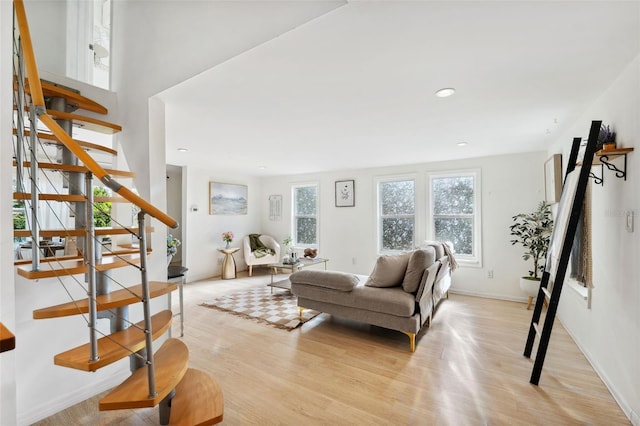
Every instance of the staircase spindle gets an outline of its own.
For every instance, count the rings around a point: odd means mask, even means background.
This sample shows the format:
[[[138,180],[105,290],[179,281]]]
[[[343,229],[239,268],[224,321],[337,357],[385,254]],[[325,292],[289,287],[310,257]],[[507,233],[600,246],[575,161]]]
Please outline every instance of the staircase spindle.
[[[29,112],[30,122],[30,163],[31,207],[31,226],[32,248],[32,270],[36,271],[40,269],[39,230],[38,219],[38,199],[39,191],[37,183],[38,170],[37,151],[37,124],[36,109],[32,105]]]
[[[18,113],[16,114],[17,122],[16,156],[16,162],[17,166],[16,173],[16,192],[24,192],[24,174],[23,170],[24,152],[24,113],[25,107],[24,102],[25,98],[24,81],[24,62],[21,43],[18,41],[16,56],[17,56],[16,72],[17,76],[17,93],[16,104]]]
[[[145,212],[141,210],[138,214],[138,233],[140,256],[141,286],[142,284],[143,307],[145,326],[145,331],[147,366],[149,393],[149,397],[156,397],[153,345],[152,328],[150,306],[150,299],[149,284],[147,270],[147,239],[145,231]]]
[[[96,261],[95,254],[95,227],[93,217],[93,204],[94,200],[93,196],[92,181],[93,176],[91,172],[85,173],[85,185],[87,202],[85,210],[86,220],[85,259],[87,266],[88,297],[89,307],[89,318],[88,322],[90,346],[90,361],[95,361],[99,359],[97,337],[96,332],[97,316],[96,295],[97,297],[96,286],[96,272],[95,265]]]

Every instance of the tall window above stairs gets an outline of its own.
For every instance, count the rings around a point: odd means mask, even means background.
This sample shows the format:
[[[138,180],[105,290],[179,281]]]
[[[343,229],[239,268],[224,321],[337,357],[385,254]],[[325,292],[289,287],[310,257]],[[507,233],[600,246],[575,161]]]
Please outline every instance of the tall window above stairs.
[[[111,18],[112,12],[111,0],[92,0],[88,1],[67,1],[67,47],[66,68],[68,77],[105,89],[110,89],[111,25]]]

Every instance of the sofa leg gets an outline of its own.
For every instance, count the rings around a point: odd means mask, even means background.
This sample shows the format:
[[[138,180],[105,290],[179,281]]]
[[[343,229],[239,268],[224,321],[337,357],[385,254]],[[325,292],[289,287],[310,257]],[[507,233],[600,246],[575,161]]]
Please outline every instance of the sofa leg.
[[[252,265],[249,265],[249,272],[248,270],[249,274],[249,277],[253,276],[252,275]]]
[[[410,348],[411,352],[415,352],[415,339],[416,335],[415,333],[403,332],[405,334],[409,337],[410,341]]]
[[[303,312],[304,308],[303,307],[299,307],[299,318],[302,322],[303,316]]]

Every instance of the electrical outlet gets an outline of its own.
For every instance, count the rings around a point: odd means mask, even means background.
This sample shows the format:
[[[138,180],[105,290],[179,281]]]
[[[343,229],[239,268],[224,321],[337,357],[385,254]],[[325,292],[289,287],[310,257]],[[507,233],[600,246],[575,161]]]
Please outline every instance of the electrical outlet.
[[[627,232],[632,233],[634,232],[634,212],[635,211],[631,210],[626,212],[626,228]]]
[[[356,265],[356,259],[354,256],[352,259],[352,264],[355,265]]]
[[[487,276],[489,279],[493,279],[494,277],[494,272],[491,268],[489,271],[488,269]]]

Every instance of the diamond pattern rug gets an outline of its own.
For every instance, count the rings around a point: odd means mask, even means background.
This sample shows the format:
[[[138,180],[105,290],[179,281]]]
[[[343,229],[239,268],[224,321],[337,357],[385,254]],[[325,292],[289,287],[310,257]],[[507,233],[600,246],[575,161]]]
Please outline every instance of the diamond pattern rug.
[[[297,303],[297,299],[290,291],[275,288],[271,295],[271,288],[265,285],[261,285],[230,294],[211,301],[204,302],[199,305],[228,312],[247,318],[270,324],[283,329],[292,330],[318,315],[319,312],[304,308],[301,320]]]

